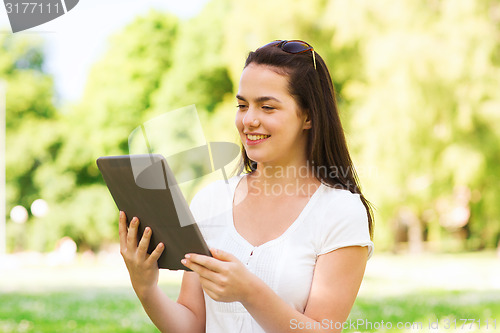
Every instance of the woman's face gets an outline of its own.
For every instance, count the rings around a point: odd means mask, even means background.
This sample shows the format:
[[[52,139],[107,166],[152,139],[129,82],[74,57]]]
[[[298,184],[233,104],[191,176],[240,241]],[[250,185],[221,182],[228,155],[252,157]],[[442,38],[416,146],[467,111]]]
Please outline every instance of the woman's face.
[[[307,138],[307,129],[311,128],[311,124],[288,91],[288,85],[287,76],[278,74],[270,66],[250,64],[242,72],[237,96],[238,108],[235,119],[235,123],[248,156],[252,160],[262,164],[262,166],[271,165],[275,166],[280,165],[284,166],[304,162]]]

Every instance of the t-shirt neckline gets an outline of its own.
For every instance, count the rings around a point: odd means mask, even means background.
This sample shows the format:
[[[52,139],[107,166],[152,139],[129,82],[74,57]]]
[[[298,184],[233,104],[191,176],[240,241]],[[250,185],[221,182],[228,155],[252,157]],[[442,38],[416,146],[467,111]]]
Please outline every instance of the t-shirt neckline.
[[[238,185],[246,174],[241,174],[235,178],[231,187],[230,198],[230,207],[228,220],[230,228],[232,233],[236,238],[238,240],[248,246],[255,249],[258,248],[263,248],[271,246],[276,243],[282,241],[298,227],[307,215],[314,205],[323,190],[325,186],[322,182],[320,185],[309,199],[308,201],[298,216],[290,226],[279,236],[260,245],[256,246],[252,244],[239,233],[236,229],[234,223],[234,204],[235,190]]]

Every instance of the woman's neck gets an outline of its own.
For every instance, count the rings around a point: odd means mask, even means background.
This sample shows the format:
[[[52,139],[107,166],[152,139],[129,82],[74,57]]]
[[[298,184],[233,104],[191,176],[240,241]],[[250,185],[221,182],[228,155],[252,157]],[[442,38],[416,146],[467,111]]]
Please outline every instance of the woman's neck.
[[[301,195],[310,196],[321,182],[313,175],[313,167],[309,161],[305,159],[293,163],[283,164],[257,163],[257,169],[249,176],[250,184],[249,188],[250,192],[264,193],[273,196],[280,196],[284,194],[289,196],[294,195]]]

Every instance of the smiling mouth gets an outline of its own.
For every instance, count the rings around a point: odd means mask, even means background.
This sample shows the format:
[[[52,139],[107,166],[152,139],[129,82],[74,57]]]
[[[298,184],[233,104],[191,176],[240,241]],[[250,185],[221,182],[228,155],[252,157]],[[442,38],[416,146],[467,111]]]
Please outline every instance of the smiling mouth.
[[[247,134],[246,136],[248,140],[252,141],[256,141],[269,138],[271,136],[269,135],[249,135]]]

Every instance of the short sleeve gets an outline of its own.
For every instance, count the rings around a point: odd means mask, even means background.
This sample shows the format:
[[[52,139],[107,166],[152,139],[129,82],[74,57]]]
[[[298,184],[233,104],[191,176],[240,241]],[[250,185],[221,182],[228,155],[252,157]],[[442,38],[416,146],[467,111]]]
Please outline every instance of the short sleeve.
[[[197,223],[202,220],[201,219],[202,206],[203,202],[202,198],[202,192],[200,191],[196,193],[192,199],[190,204],[189,207],[194,218]]]
[[[220,216],[228,211],[231,207],[228,207],[229,193],[229,189],[223,180],[218,180],[207,185],[197,192],[192,199],[190,205],[190,209],[197,224],[213,223],[213,219]]]
[[[337,249],[350,246],[368,246],[368,260],[373,255],[374,245],[370,237],[367,211],[360,198],[359,194],[354,194],[347,191],[342,191],[342,195],[339,194],[331,201],[326,213],[321,220],[321,240],[318,249],[317,255],[325,254]]]
[[[209,246],[217,247],[213,240],[217,239],[223,233],[226,226],[226,214],[229,210],[228,205],[227,188],[224,181],[215,181],[204,187],[195,194],[190,203],[190,209],[197,225],[205,240]]]
[[[190,205],[190,209],[193,216],[197,225],[205,240],[209,246],[213,246],[209,242],[211,241],[212,235],[210,225],[210,219],[207,218],[210,214],[211,201],[212,197],[211,193],[211,188],[212,187],[208,186],[203,188],[195,194],[191,201]]]

